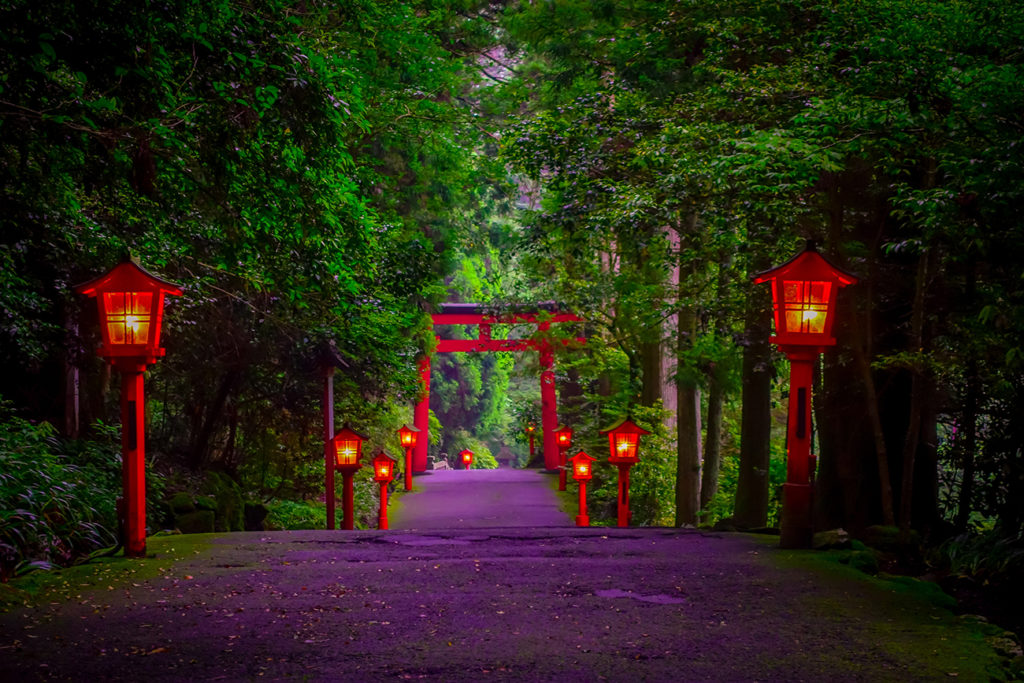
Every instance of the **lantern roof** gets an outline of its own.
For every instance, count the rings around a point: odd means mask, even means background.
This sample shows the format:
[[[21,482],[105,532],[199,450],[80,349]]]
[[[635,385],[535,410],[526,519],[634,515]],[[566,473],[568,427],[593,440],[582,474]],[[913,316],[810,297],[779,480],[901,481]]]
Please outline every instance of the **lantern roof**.
[[[386,451],[382,450],[375,456],[374,455],[373,461],[375,464],[384,461],[390,461],[393,465],[398,463],[398,460],[390,455]]]
[[[627,415],[599,433],[603,435],[612,433],[612,432],[637,434],[642,435],[649,435],[650,432],[640,427],[633,422],[630,416]]]
[[[128,258],[127,258],[106,273],[74,287],[75,292],[93,297],[100,291],[148,291],[155,290],[168,294],[180,296],[184,291],[177,285],[152,274]]]
[[[410,426],[406,424],[403,424],[398,431],[404,431],[408,432],[417,433],[421,431],[414,426]]]
[[[590,462],[595,462],[597,459],[588,455],[585,452],[581,451],[575,455],[570,457],[569,460],[573,462],[574,464],[581,461]]]
[[[819,253],[814,240],[808,240],[805,249],[783,264],[757,274],[753,276],[754,285],[777,279],[835,281],[841,286],[856,284],[860,280],[855,275],[837,267]]]
[[[350,427],[346,421],[340,429],[338,429],[333,438],[335,440],[341,440],[347,437],[355,436],[364,441],[368,439],[368,435],[358,432]]]
[[[558,424],[554,430],[557,434],[557,432],[564,432],[569,431],[570,433],[573,429],[563,424]]]

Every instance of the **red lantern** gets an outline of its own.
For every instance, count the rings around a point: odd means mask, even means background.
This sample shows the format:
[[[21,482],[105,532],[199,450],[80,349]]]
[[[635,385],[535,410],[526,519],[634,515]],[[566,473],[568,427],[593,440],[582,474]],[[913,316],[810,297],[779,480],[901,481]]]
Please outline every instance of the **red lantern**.
[[[374,472],[374,480],[380,484],[380,506],[378,522],[378,528],[382,530],[388,530],[387,503],[387,489],[388,485],[393,479],[394,468],[397,463],[395,459],[382,451],[374,457],[372,461]]]
[[[368,438],[367,435],[354,431],[347,424],[337,431],[333,439],[335,458],[335,466],[338,470],[354,472],[360,468],[361,447],[364,440]]]
[[[146,271],[130,260],[125,260],[104,275],[75,287],[75,291],[97,299],[103,343],[97,354],[108,358],[116,365],[122,362],[129,365],[144,365],[152,363],[165,354],[165,349],[159,347],[165,295],[182,295],[181,288]]]
[[[651,434],[637,425],[627,416],[600,433],[607,434],[609,438],[610,453],[609,462],[616,465],[619,471],[618,486],[617,523],[619,527],[628,527],[631,514],[629,507],[629,469],[639,461],[638,452],[639,436]]]
[[[558,490],[562,491],[566,490],[566,453],[571,445],[573,430],[565,425],[557,425],[555,432],[555,437],[559,452],[559,481]]]
[[[415,447],[417,439],[417,434],[421,430],[404,424],[398,431],[400,442],[403,448],[410,448]]]
[[[609,438],[610,454],[609,461],[614,464],[634,464],[639,461],[638,452],[639,436],[651,434],[650,432],[641,428],[627,417],[621,420],[610,427],[600,432],[602,434],[607,434]]]
[[[473,461],[474,455],[472,451],[467,449],[460,452],[460,458],[462,463],[463,463],[466,470],[469,470],[471,465]]]
[[[582,451],[570,458],[574,479],[579,483],[579,513],[575,519],[577,527],[585,527],[589,526],[589,518],[587,514],[586,495],[586,483],[592,479],[592,464],[596,460]]]
[[[337,431],[332,440],[334,452],[335,468],[342,473],[343,481],[343,516],[342,529],[349,530],[354,529],[354,497],[353,476],[361,467],[360,459],[362,442],[367,439],[367,435],[355,431],[346,423],[341,429]],[[333,491],[328,491],[328,495],[333,496]]]
[[[398,431],[400,442],[404,449],[406,454],[405,461],[405,491],[412,491],[412,471],[413,467],[412,458],[412,454],[417,442],[417,436],[420,431],[419,429],[404,424]]]
[[[771,339],[790,359],[790,378],[787,435],[787,479],[783,486],[783,500],[780,521],[780,546],[788,548],[810,548],[812,535],[811,512],[811,477],[815,460],[811,453],[811,398],[814,365],[820,352],[837,342],[832,336],[835,313],[836,294],[839,288],[857,283],[858,278],[832,265],[817,252],[812,241],[808,243],[806,249],[786,263],[754,277],[754,283],[771,282],[776,336]]]
[[[582,451],[569,459],[572,466],[573,478],[578,482],[584,482],[592,480],[592,463],[596,460]]]
[[[146,553],[145,462],[145,410],[144,373],[147,365],[164,355],[165,350],[159,346],[165,296],[183,294],[178,286],[153,275],[129,260],[125,260],[104,275],[75,287],[76,292],[96,298],[97,302],[103,343],[98,352],[120,371],[122,376],[120,403],[122,430],[122,486],[124,502],[121,520],[123,524],[125,555],[129,557],[144,557]]]
[[[388,483],[392,481],[394,476],[394,468],[398,461],[382,451],[373,458],[374,478],[376,482]]]
[[[837,289],[858,282],[858,278],[834,266],[818,253],[813,242],[808,242],[806,249],[786,263],[755,276],[754,284],[770,282],[772,289],[775,331],[776,335],[770,340],[781,347],[822,347],[834,345],[837,341],[832,336]]]

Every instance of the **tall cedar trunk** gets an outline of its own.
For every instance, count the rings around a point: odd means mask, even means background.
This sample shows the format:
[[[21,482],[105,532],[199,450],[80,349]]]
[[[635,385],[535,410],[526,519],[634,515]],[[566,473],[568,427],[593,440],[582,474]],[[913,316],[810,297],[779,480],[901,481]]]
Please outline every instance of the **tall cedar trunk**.
[[[889,469],[888,452],[880,413],[875,381],[869,358],[872,352],[873,342],[872,316],[874,312],[873,285],[877,277],[877,251],[874,251],[870,263],[871,271],[863,283],[864,295],[866,303],[863,320],[860,329],[862,336],[860,342],[851,346],[864,388],[865,402],[874,441],[880,489],[880,500],[884,525],[895,525],[895,518],[892,487]]]
[[[771,313],[766,293],[759,288],[750,291],[747,305],[742,363],[742,400],[739,474],[735,500],[734,521],[740,528],[759,528],[767,525],[769,490],[772,367],[769,342]]]
[[[955,523],[958,530],[963,531],[967,529],[973,496],[975,472],[975,456],[977,437],[977,417],[980,389],[980,382],[976,354],[973,348],[967,348],[966,389],[961,422],[963,434],[959,444],[963,466],[961,486]],[[968,264],[965,293],[967,310],[974,310],[976,286],[976,271],[973,257]]]
[[[721,442],[724,394],[721,383],[716,376],[716,370],[711,370],[710,377],[706,429],[700,491],[700,510],[706,510],[711,500],[717,492],[721,457]]]
[[[918,358],[912,370],[909,415],[903,450],[899,522],[900,542],[906,544],[909,540],[912,522],[915,461],[921,432],[923,395],[925,380],[924,376],[923,359]],[[929,273],[930,250],[926,249],[920,256],[916,276],[914,297],[911,320],[911,333],[910,346],[913,353],[923,353],[923,343],[925,291]]]
[[[216,428],[224,413],[224,409],[228,399],[234,389],[239,377],[239,371],[232,369],[226,372],[222,378],[214,399],[207,407],[206,411],[200,413],[202,417],[193,433],[192,442],[189,449],[189,464],[192,470],[198,470],[205,465],[209,455],[210,443]]]
[[[640,343],[639,349],[642,378],[640,402],[643,406],[653,406],[662,396],[662,378],[661,374],[662,364],[662,346],[660,341]]]
[[[696,525],[698,521],[700,474],[700,426],[699,422],[700,406],[699,390],[694,382],[677,381],[677,464],[675,501],[676,505],[675,526]],[[678,340],[679,362],[682,363],[683,351],[691,345],[696,332],[696,316],[693,308],[685,307],[679,312]]]
[[[719,375],[721,370],[717,363],[710,363],[706,372],[709,385],[707,416],[700,496],[700,510],[707,510],[711,500],[717,492],[721,459],[723,408],[725,399],[724,388]],[[720,343],[728,337],[728,327],[725,317],[725,306],[724,301],[728,284],[727,274],[732,266],[732,256],[722,254],[720,258],[716,281],[716,296],[717,302],[713,316],[715,337]]]
[[[76,313],[70,306],[66,306],[64,311],[65,349],[62,355],[64,382],[64,423],[63,436],[73,439],[78,438],[80,426],[80,372],[74,352],[78,338],[78,321]]]

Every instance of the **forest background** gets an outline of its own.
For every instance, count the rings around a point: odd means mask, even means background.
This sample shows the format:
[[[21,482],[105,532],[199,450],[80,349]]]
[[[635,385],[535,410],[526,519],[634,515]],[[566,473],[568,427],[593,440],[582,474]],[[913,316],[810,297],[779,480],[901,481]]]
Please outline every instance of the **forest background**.
[[[398,449],[395,433],[419,396],[417,359],[435,343],[429,313],[446,301],[473,301],[495,308],[552,301],[586,320],[556,333],[588,338],[556,354],[560,420],[576,429],[575,446],[603,458],[599,429],[627,413],[649,429],[633,479],[634,524],[775,526],[784,455],[785,359],[769,346],[770,297],[750,276],[788,259],[812,238],[832,261],[862,279],[841,294],[837,338],[815,372],[816,528],[843,527],[856,536],[899,525],[920,559],[981,583],[1021,569],[1024,514],[1024,219],[1019,208],[1024,184],[1024,6],[1010,0],[700,1],[309,1],[13,2],[0,9],[0,353],[0,564],[4,578],[34,568],[74,562],[114,540],[119,476],[117,376],[97,357],[97,314],[71,287],[109,269],[125,252],[186,291],[167,305],[165,356],[147,375],[150,530],[165,526],[175,494],[198,495],[226,487],[270,514],[264,525],[322,527],[324,522],[319,360],[327,347],[337,356],[335,415],[370,434],[370,448]],[[486,467],[503,446],[526,461],[525,426],[538,420],[537,358],[507,354],[458,354],[434,359],[431,458],[470,447]],[[592,494],[592,516],[613,518],[614,476],[602,468]],[[363,524],[371,520],[374,495],[367,477],[357,480]]]

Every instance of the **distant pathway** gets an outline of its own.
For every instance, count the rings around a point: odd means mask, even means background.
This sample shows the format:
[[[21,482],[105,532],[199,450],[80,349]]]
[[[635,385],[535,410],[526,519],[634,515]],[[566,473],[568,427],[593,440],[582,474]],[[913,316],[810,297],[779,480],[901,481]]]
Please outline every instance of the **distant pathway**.
[[[390,529],[445,529],[503,527],[563,527],[574,526],[570,517],[559,508],[559,501],[551,485],[552,475],[543,474],[536,470],[503,468],[495,470],[440,470],[422,474],[415,478],[415,492],[401,496],[401,506],[391,515]]]

